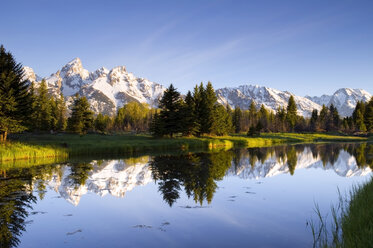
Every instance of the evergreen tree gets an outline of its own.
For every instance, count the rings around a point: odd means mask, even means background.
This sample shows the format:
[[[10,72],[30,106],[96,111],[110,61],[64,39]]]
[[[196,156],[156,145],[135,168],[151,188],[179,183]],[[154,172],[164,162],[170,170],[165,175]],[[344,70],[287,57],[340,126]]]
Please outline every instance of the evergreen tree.
[[[66,105],[62,92],[56,102],[57,106],[57,130],[59,131],[63,131],[66,129],[67,123],[67,117],[66,119],[67,114],[67,110]]]
[[[368,131],[367,130],[367,129],[364,122],[364,117],[359,108],[356,112],[356,117],[355,115],[356,120],[355,120],[357,131],[364,132]]]
[[[265,129],[263,130],[268,131],[269,123],[269,115],[268,111],[264,106],[262,103],[260,110],[259,111],[259,122],[261,123],[262,129]]]
[[[202,83],[201,82],[200,88],[201,102],[199,114],[200,119],[201,123],[201,133],[211,133],[214,118],[213,113],[214,115],[214,106],[217,100],[214,89],[213,88],[211,82],[208,82],[208,83],[205,90]]]
[[[57,131],[58,127],[58,107],[57,98],[51,98],[49,102],[50,102],[51,113],[50,128],[51,130],[56,131]]]
[[[189,90],[185,98],[185,103],[183,106],[182,120],[183,124],[183,135],[188,135],[186,136],[198,134],[200,127],[200,126],[197,120],[196,113],[196,105],[193,97],[190,91]]]
[[[36,128],[36,124],[37,116],[38,114],[36,110],[37,104],[37,94],[35,90],[35,84],[32,82],[30,86],[29,92],[30,96],[30,113],[31,111],[29,118],[26,122],[27,123],[26,126],[27,126],[29,130],[35,130]]]
[[[51,114],[52,111],[50,103],[50,95],[49,97],[46,81],[43,79],[38,89],[37,90],[38,96],[37,94],[36,105],[34,111],[35,112],[36,112],[35,126],[37,130],[41,130],[45,131],[50,130],[52,117]]]
[[[236,106],[235,110],[234,108],[233,117],[233,124],[235,133],[240,133],[242,129],[241,121],[242,119],[242,112],[240,108],[241,107]]]
[[[283,132],[287,131],[286,126],[286,112],[284,108],[283,107],[279,107],[276,112],[276,117],[275,115],[276,123],[276,131]]]
[[[231,117],[228,113],[224,106],[218,104],[214,106],[213,115],[213,119],[210,133],[214,134],[219,136],[226,135],[232,130],[232,121]]]
[[[325,130],[327,125],[328,119],[328,111],[329,111],[327,107],[324,105],[323,104],[321,111],[320,110],[319,120],[320,128],[324,130]]]
[[[75,133],[83,134],[87,132],[92,126],[93,122],[93,113],[90,109],[90,107],[88,101],[86,97],[80,97],[79,94],[76,94],[72,108],[71,116],[68,119],[68,130]]]
[[[256,103],[252,100],[249,107],[249,126],[254,126],[256,124],[257,120],[257,112],[255,104]]]
[[[364,116],[364,120],[367,131],[371,133],[373,132],[373,96],[367,104],[366,104]]]
[[[293,96],[291,95],[288,101],[287,110],[287,120],[290,130],[293,131],[296,124],[297,118],[297,107]]]
[[[160,115],[157,113],[155,113],[151,123],[149,131],[151,132],[153,136],[161,137],[161,136],[165,135],[165,131],[163,125]]]
[[[311,131],[316,132],[318,129],[318,113],[317,109],[313,109],[310,120],[310,127]]]
[[[154,127],[153,130],[161,130],[164,132],[160,134],[154,133],[154,135],[170,135],[172,138],[174,134],[182,131],[183,129],[181,119],[182,121],[182,108],[183,102],[180,96],[180,93],[176,90],[172,84],[168,88],[164,93],[159,105],[161,109],[158,119],[155,123],[162,126],[158,127]]]
[[[29,118],[31,108],[29,91],[29,86],[27,81],[23,80],[23,72],[22,65],[16,62],[12,54],[6,51],[2,44],[0,47],[0,142],[5,142],[7,138],[7,134],[13,132],[19,132],[25,130],[28,118]]]
[[[352,115],[353,121],[356,125],[358,118],[358,112],[357,114],[358,110],[364,117],[365,111],[365,103],[362,101],[358,101]]]
[[[193,97],[195,105],[195,113],[199,126],[199,130],[198,134],[199,136],[206,133],[211,133],[211,128],[213,123],[214,115],[213,117],[214,111],[214,107],[216,103],[217,99],[215,92],[210,81],[208,83],[205,90],[203,83],[202,83],[194,88]]]
[[[332,103],[329,108],[329,112],[328,125],[328,131],[335,131],[339,130],[340,122],[340,117],[337,109]]]

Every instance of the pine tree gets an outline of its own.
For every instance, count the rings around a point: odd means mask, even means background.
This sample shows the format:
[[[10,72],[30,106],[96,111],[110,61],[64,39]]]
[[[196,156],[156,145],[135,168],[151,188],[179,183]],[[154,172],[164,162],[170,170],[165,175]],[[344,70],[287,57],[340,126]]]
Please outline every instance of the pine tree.
[[[367,129],[368,132],[372,133],[373,131],[373,96],[368,103],[367,103],[365,108],[364,119],[365,125]]]
[[[358,117],[358,113],[357,113],[359,110],[360,114],[364,115],[365,113],[365,103],[362,101],[358,101],[352,115],[353,121],[356,125]]]
[[[86,97],[81,97],[77,94],[76,93],[72,109],[71,115],[68,119],[68,130],[75,133],[84,134],[91,128],[92,128],[93,122],[93,113],[90,109],[90,107],[88,101]]]
[[[30,86],[29,92],[30,96],[30,111],[31,113],[27,122],[27,126],[29,130],[35,130],[36,128],[37,113],[36,109],[37,105],[37,94],[35,90],[35,84],[32,82]]]
[[[341,120],[337,109],[332,103],[329,107],[329,116],[328,120],[329,124],[329,130],[332,131],[337,131],[339,129]]]
[[[232,121],[231,117],[228,113],[224,106],[218,104],[214,106],[213,113],[213,119],[211,128],[210,133],[220,136],[228,134],[232,128]]]
[[[317,109],[313,109],[310,120],[310,127],[311,131],[316,132],[318,129],[318,113]]]
[[[36,105],[34,110],[36,114],[35,126],[37,130],[43,130],[45,131],[50,130],[51,124],[51,111],[52,113],[50,102],[50,95],[49,97],[46,81],[43,79],[38,89],[37,90],[38,95],[36,101]]]
[[[268,131],[269,123],[269,114],[266,108],[265,108],[263,104],[262,104],[260,109],[259,112],[259,120],[262,126],[262,128],[266,131]]]
[[[200,134],[210,133],[211,131],[212,118],[211,109],[209,103],[207,99],[207,94],[205,89],[203,85],[203,83],[201,83],[199,87],[199,94],[200,100],[199,105],[197,110],[199,119],[200,127]]]
[[[329,112],[328,114],[329,110],[325,105],[323,105],[321,110],[320,113],[319,118],[320,122],[320,126],[324,131],[327,127],[328,118]]]
[[[22,65],[16,62],[12,54],[6,51],[2,44],[0,47],[0,142],[5,142],[9,133],[22,131],[26,129],[26,125],[29,118],[31,107],[29,91],[29,88],[27,81],[23,80],[23,72]]]
[[[50,129],[54,131],[56,131],[58,128],[58,107],[57,98],[51,98],[49,101],[51,112],[50,125]]]
[[[202,83],[194,88],[193,97],[195,104],[196,113],[197,121],[199,124],[200,129],[198,133],[199,136],[206,133],[211,133],[211,129],[213,122],[214,107],[217,99],[213,88],[211,82],[208,83],[205,89]]]
[[[286,126],[286,112],[284,108],[283,107],[279,107],[276,112],[276,117],[275,115],[276,121],[276,131],[278,131],[282,132],[287,131]]]
[[[356,126],[358,130],[358,131],[362,132],[366,132],[367,130],[367,129],[364,122],[364,117],[362,113],[361,114],[360,110],[359,108],[356,112],[356,116],[355,117],[356,119],[355,124],[356,122]]]
[[[234,108],[233,117],[233,124],[235,133],[240,133],[242,129],[241,121],[242,119],[242,112],[240,108],[241,107],[236,106],[235,110]]]
[[[291,95],[288,101],[287,110],[287,120],[290,130],[293,131],[296,124],[297,118],[297,107],[293,96]]]
[[[168,88],[164,93],[159,105],[161,109],[159,116],[160,120],[156,123],[162,126],[154,129],[157,130],[162,130],[164,131],[163,135],[170,135],[172,138],[174,134],[182,131],[183,127],[182,128],[183,123],[181,123],[182,117],[182,108],[183,102],[180,96],[180,93],[176,90],[172,84]]]
[[[163,127],[163,124],[160,115],[157,113],[155,113],[153,117],[152,121],[150,125],[150,130],[149,128],[150,133],[154,136],[159,137],[163,136],[166,133]]]
[[[63,131],[66,129],[67,123],[67,110],[66,105],[63,94],[61,93],[59,97],[58,99],[57,97],[57,108],[58,112],[57,121],[57,130],[59,131]]]
[[[257,119],[257,112],[255,104],[256,103],[252,100],[249,107],[249,126],[253,126],[256,125]]]
[[[196,105],[192,95],[190,91],[189,90],[185,98],[185,103],[183,106],[182,123],[183,121],[183,135],[189,136],[190,135],[194,135],[198,133],[199,132],[200,126],[197,120],[196,113]]]

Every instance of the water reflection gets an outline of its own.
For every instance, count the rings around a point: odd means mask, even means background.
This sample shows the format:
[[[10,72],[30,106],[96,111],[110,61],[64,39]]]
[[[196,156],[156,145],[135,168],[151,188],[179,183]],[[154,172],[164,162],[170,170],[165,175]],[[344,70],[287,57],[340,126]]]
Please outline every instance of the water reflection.
[[[79,204],[81,197],[89,192],[95,193],[100,196],[111,195],[117,197],[124,197],[126,193],[138,186],[144,185],[154,181],[163,200],[171,207],[177,202],[183,192],[196,203],[201,205],[205,202],[209,205],[218,189],[217,182],[228,176],[237,176],[244,179],[256,179],[284,174],[296,175],[298,169],[309,169],[313,168],[333,171],[341,177],[361,176],[368,175],[373,167],[373,144],[344,144],[303,145],[242,149],[212,153],[190,153],[178,155],[164,155],[152,157],[148,156],[118,160],[99,160],[80,162],[72,162],[61,164],[0,171],[0,247],[16,247],[20,242],[20,237],[26,228],[28,215],[33,213],[31,208],[37,203],[37,199],[43,200],[47,191],[51,189],[59,193],[62,197],[75,206]]]

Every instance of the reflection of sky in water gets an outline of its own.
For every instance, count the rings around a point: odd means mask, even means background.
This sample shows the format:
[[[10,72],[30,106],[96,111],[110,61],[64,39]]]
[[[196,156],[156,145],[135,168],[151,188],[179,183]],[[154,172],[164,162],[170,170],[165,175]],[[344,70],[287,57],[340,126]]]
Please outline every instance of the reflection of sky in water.
[[[370,179],[368,168],[363,174],[350,155],[342,151],[334,165],[327,163],[324,168],[319,158],[310,157],[310,151],[297,152],[298,163],[293,176],[290,175],[285,162],[282,167],[270,155],[265,164],[257,162],[253,170],[244,160],[248,157],[241,158],[239,170],[231,167],[221,181],[217,181],[217,187],[210,206],[204,201],[203,208],[194,208],[198,205],[183,192],[171,208],[163,199],[158,188],[159,180],[155,183],[149,174],[147,159],[135,161],[133,166],[126,166],[123,162],[105,161],[100,166],[95,165],[88,178],[84,189],[69,187],[72,191],[76,190],[79,195],[79,201],[76,207],[69,197],[60,191],[68,192],[69,183],[61,187],[69,173],[69,168],[65,168],[60,182],[52,180],[49,184],[54,190],[48,189],[44,199],[36,204],[33,211],[43,211],[48,213],[32,215],[27,220],[33,220],[32,224],[27,225],[27,232],[23,232],[21,247],[136,247],[147,246],[151,247],[164,246],[183,247],[208,246],[212,247],[223,246],[260,247],[308,247],[312,245],[312,237],[310,229],[306,227],[306,222],[312,217],[315,202],[319,204],[321,211],[325,213],[330,210],[330,204],[337,201],[337,186],[342,193],[348,191],[354,185]],[[357,176],[347,177],[341,176],[341,171],[348,175],[368,174],[368,176]],[[120,193],[123,187],[128,188]],[[61,198],[61,194],[68,199]]]

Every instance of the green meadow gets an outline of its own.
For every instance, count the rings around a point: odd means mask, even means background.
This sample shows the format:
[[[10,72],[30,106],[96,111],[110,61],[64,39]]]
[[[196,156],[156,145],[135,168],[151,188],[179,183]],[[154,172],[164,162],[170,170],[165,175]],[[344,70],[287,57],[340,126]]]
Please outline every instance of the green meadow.
[[[227,149],[235,147],[261,147],[287,143],[337,142],[352,142],[367,141],[368,139],[364,137],[347,136],[323,134],[276,133],[265,133],[258,137],[248,137],[244,135],[222,136],[187,137],[165,138],[154,138],[149,135],[135,135],[131,134],[113,135],[90,134],[82,136],[74,134],[58,134],[54,135],[48,134],[24,134],[15,136],[13,139],[5,144],[0,145],[0,159],[1,163],[8,163],[15,160],[29,160],[37,158],[56,158],[54,157],[66,158],[76,156],[112,156],[129,155],[141,152],[168,151],[175,151]]]

